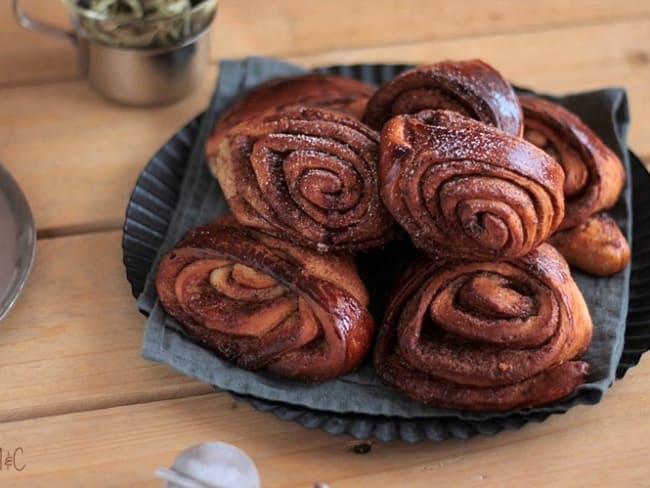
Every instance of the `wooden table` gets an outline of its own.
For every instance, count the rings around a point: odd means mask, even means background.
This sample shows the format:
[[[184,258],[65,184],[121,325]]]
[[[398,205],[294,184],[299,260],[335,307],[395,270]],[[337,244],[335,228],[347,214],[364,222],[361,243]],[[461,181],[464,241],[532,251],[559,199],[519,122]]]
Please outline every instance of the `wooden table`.
[[[144,319],[137,311],[125,278],[120,245],[121,227],[129,194],[141,169],[160,145],[206,105],[217,73],[217,59],[255,54],[277,56],[306,66],[360,62],[425,62],[443,59],[480,57],[497,67],[513,82],[542,91],[561,93],[614,85],[627,88],[633,116],[629,145],[649,164],[650,158],[650,3],[646,0],[523,1],[519,0],[453,2],[372,0],[362,1],[222,0],[212,39],[213,66],[200,89],[178,104],[154,109],[124,108],[111,104],[92,92],[80,77],[70,45],[22,30],[12,20],[8,0],[0,8],[0,158],[26,192],[35,216],[39,234],[36,263],[23,295],[0,329],[0,446],[3,458],[15,453],[14,463],[0,464],[0,486],[21,487],[162,486],[152,473],[157,466],[169,466],[179,451],[200,441],[221,440],[236,444],[252,456],[267,487],[309,486],[319,480],[334,486],[650,486],[650,357],[646,357],[594,407],[580,407],[517,431],[463,441],[412,444],[375,442],[367,455],[353,453],[351,438],[307,430],[236,402],[228,395],[140,357]],[[25,0],[27,10],[65,26],[66,16],[58,1]]]

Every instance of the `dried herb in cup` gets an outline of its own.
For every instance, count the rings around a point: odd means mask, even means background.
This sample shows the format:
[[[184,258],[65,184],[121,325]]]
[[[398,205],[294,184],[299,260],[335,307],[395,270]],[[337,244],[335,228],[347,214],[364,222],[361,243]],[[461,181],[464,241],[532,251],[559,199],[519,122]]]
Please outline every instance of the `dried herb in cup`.
[[[161,48],[173,46],[202,31],[212,20],[216,7],[216,0],[77,0],[76,4],[78,16],[77,21],[82,32],[89,38],[109,45],[134,48]]]

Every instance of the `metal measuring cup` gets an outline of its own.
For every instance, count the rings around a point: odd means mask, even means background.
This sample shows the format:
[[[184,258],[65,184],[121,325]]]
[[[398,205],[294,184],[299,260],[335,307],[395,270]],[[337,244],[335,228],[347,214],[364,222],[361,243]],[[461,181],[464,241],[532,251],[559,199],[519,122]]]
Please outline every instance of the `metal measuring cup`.
[[[95,90],[112,100],[126,105],[151,105],[167,103],[177,100],[190,93],[201,81],[209,62],[209,30],[216,12],[217,0],[207,0],[193,7],[190,15],[209,19],[204,26],[177,44],[167,47],[130,47],[114,45],[90,37],[80,25],[79,19],[89,13],[76,5],[76,0],[63,0],[71,14],[73,29],[68,31],[28,16],[20,7],[19,0],[13,0],[13,14],[21,26],[33,31],[64,39],[72,44],[77,50],[81,72]]]

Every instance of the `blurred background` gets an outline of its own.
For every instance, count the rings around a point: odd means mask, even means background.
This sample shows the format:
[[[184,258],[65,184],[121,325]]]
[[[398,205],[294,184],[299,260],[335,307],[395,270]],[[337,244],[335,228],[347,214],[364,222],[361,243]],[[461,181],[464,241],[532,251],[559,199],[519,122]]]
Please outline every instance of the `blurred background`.
[[[650,142],[644,142],[640,132],[650,121],[650,108],[634,103],[639,93],[650,85],[650,3],[646,0],[583,0],[572,2],[557,0],[444,1],[426,0],[360,0],[352,2],[341,0],[220,0],[211,38],[211,57],[215,65],[220,58],[256,55],[275,56],[308,66],[339,63],[372,62],[425,62],[443,59],[481,57],[501,71],[513,82],[544,91],[563,92],[623,84],[628,90],[634,111],[631,145],[643,154],[650,154]],[[66,42],[24,30],[13,21],[8,0],[0,10],[0,88],[51,82],[75,82],[79,77],[75,52]],[[70,25],[62,2],[49,0],[23,0],[21,4],[27,13],[61,26]],[[216,69],[203,86],[202,96],[195,97],[198,109],[210,90]]]

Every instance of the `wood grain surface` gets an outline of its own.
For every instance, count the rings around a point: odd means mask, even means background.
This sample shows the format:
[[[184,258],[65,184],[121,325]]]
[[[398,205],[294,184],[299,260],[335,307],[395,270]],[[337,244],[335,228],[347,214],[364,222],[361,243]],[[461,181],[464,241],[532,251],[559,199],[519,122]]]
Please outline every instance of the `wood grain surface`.
[[[0,162],[7,167],[25,191],[35,215],[39,236],[36,264],[17,305],[0,325],[0,382],[4,388],[0,401],[0,487],[160,487],[163,483],[152,475],[156,467],[170,465],[179,451],[201,441],[218,440],[234,443],[250,454],[261,472],[264,487],[308,487],[319,480],[333,487],[380,486],[468,486],[650,487],[650,361],[647,356],[609,391],[601,405],[579,408],[517,431],[469,440],[414,444],[373,442],[369,453],[356,455],[352,448],[358,441],[282,421],[232,400],[228,394],[139,357],[145,318],[139,314],[125,278],[120,242],[125,209],[136,179],[155,151],[184,124],[203,110],[214,87],[220,58],[267,54],[306,66],[374,62],[424,63],[447,58],[481,58],[496,66],[510,81],[542,92],[563,93],[620,85],[627,90],[631,109],[630,147],[650,165],[650,2],[642,0],[607,1],[515,0],[450,2],[421,0],[318,1],[314,0],[221,0],[211,37],[211,66],[201,86],[178,104],[146,109],[115,106],[92,91],[82,77],[72,44],[21,29],[11,17],[11,1],[0,3]],[[21,0],[29,14],[66,29],[71,23],[62,1]],[[16,452],[15,464],[7,464],[6,456]]]
[[[192,380],[166,367],[141,359],[140,350],[145,318],[138,312],[125,278],[120,245],[121,233],[112,231],[38,241],[37,258],[23,295],[0,329],[0,380],[4,394],[0,396],[0,422],[4,421],[179,397],[211,391],[211,387]]]
[[[602,404],[596,407],[578,407],[564,415],[556,416],[541,424],[530,424],[518,431],[502,432],[495,436],[435,443],[373,442],[367,454],[356,454],[352,448],[361,442],[346,436],[332,436],[320,431],[310,431],[293,422],[285,422],[236,402],[223,393],[57,416],[0,425],[0,437],[4,445],[23,447],[20,462],[26,466],[22,472],[13,471],[0,475],[15,488],[47,485],[54,478],[62,486],[84,486],[123,487],[159,487],[162,483],[152,475],[157,467],[170,466],[179,451],[197,443],[216,440],[232,443],[246,451],[256,463],[265,488],[309,487],[316,482],[327,482],[331,487],[410,486],[468,486],[493,487],[516,486],[556,487],[615,486],[625,487],[644,486],[650,473],[647,463],[642,462],[647,453],[638,450],[649,445],[650,421],[650,393],[639,394],[637,385],[650,381],[650,363],[646,358],[624,381],[615,385]],[[110,477],[99,478],[100,473],[110,473]]]
[[[252,54],[282,56],[343,50],[371,46],[375,47],[452,38],[479,38],[489,34],[541,31],[551,28],[601,24],[650,18],[650,3],[643,0],[579,0],[575,3],[558,0],[502,0],[486,3],[481,0],[469,0],[461,2],[446,2],[442,0],[359,0],[355,2],[310,0],[245,0],[221,0],[213,31],[211,49],[213,58],[248,56]],[[10,4],[8,0],[0,8],[0,16],[4,19],[0,33],[0,85],[40,83],[80,76],[73,49],[66,41],[26,31],[11,20]],[[22,0],[21,4],[28,15],[69,30],[70,22],[63,2],[47,0]]]

